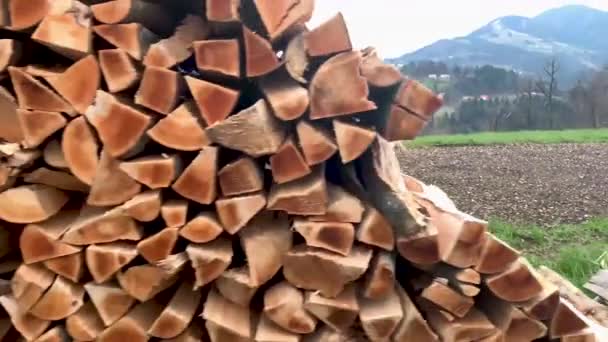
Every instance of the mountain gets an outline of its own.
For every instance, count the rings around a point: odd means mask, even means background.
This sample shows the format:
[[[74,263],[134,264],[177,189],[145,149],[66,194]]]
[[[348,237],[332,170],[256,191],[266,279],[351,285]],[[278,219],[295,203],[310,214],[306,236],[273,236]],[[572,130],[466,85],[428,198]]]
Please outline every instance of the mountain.
[[[471,66],[488,64],[524,72],[539,74],[542,70],[544,63],[553,56],[557,56],[560,66],[560,76],[562,85],[573,83],[583,72],[599,69],[608,62],[608,12],[603,11],[580,5],[572,5],[549,10],[535,17],[508,16],[499,18],[466,36],[453,39],[443,39],[412,53],[407,54],[389,61],[396,64],[405,64],[412,61],[427,60],[442,61],[450,65],[466,65]]]

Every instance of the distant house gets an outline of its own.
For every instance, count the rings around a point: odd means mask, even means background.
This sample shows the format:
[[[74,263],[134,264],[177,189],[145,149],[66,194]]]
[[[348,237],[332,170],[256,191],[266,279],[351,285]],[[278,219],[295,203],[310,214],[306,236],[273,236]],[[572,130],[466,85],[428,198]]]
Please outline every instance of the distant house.
[[[480,95],[479,99],[483,101],[488,101],[492,98],[488,95]]]
[[[447,74],[441,74],[439,77],[440,80],[446,81],[450,81],[451,79],[451,75]]]
[[[429,79],[433,79],[434,80],[438,79],[438,78],[437,74],[429,74],[428,77]]]

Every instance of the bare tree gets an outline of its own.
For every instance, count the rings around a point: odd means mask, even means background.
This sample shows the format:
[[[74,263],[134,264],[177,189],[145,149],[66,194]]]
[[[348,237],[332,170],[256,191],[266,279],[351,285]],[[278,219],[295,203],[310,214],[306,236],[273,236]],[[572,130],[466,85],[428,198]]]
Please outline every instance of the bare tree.
[[[536,89],[534,79],[526,77],[520,80],[520,89],[523,96],[524,103],[523,103],[525,111],[526,117],[526,123],[527,129],[533,129],[534,127],[533,117],[534,97],[535,91]]]
[[[537,83],[537,87],[538,91],[544,95],[545,101],[545,105],[550,122],[550,128],[555,128],[554,109],[555,98],[558,88],[558,84],[557,75],[560,70],[560,66],[556,56],[553,56],[545,65],[543,68],[543,74],[541,80]]]
[[[593,128],[599,128],[601,125],[601,114],[605,113],[608,109],[608,70],[604,69],[594,74],[591,80],[586,93],[587,93],[589,106],[589,112],[592,122]]]

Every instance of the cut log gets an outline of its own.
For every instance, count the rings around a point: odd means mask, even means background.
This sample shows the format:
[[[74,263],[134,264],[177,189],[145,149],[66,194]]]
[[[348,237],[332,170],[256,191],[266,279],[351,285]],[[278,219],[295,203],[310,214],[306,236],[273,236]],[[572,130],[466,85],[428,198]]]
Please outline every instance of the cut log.
[[[240,93],[239,91],[189,76],[184,77],[189,89],[198,107],[200,114],[208,126],[222,121],[228,117],[234,109],[237,103]]]
[[[232,261],[233,253],[231,241],[225,238],[219,238],[211,242],[204,244],[191,244],[186,248],[186,252],[194,270],[196,281],[194,285],[194,289],[199,289],[217,279],[228,267]]]
[[[66,165],[75,176],[87,185],[93,185],[99,162],[99,146],[95,136],[92,130],[84,117],[78,117],[70,122],[64,130],[63,135],[61,149]]]
[[[233,303],[224,298],[213,289],[209,293],[205,302],[203,311],[201,315],[206,321],[206,326],[212,342],[231,341],[250,341],[253,337],[253,328],[251,320],[251,313],[247,307],[243,307]]]
[[[183,62],[193,55],[192,43],[195,41],[206,39],[209,33],[209,26],[202,18],[192,15],[187,15],[176,29],[174,34],[170,37],[162,40],[155,44],[151,45],[142,63],[148,67],[152,66],[166,68],[171,68],[178,64]]]
[[[174,110],[178,103],[181,94],[185,88],[185,83],[182,77],[179,73],[159,67],[147,66],[143,74],[139,89],[135,95],[135,103],[163,114],[168,114]]]
[[[390,224],[379,211],[372,207],[368,207],[356,231],[356,239],[361,242],[382,248],[388,251],[392,251],[394,249],[395,241],[393,231]]]
[[[54,215],[68,202],[68,195],[56,189],[45,185],[23,185],[18,187],[12,188],[0,193],[0,219],[13,223],[32,223],[44,221]]]
[[[363,50],[363,61],[361,67],[361,73],[368,81],[371,86],[375,88],[379,88],[391,94],[391,98],[395,95],[403,79],[401,73],[398,68],[393,65],[385,63],[378,53],[376,49],[370,47]]]
[[[298,245],[288,252],[283,259],[283,274],[288,281],[299,288],[310,290],[317,290],[326,297],[334,297],[344,290],[345,285],[361,277],[367,269],[372,256],[372,251],[360,246],[353,246],[351,253],[347,256],[342,256],[319,249],[308,247],[304,245]]]
[[[128,336],[128,341],[148,341],[149,337],[147,333],[153,323],[158,317],[162,311],[162,306],[154,301],[147,301],[136,306],[126,315],[110,326],[98,337],[97,342],[106,342],[123,341]]]
[[[55,276],[54,274],[39,264],[28,265],[22,264],[16,270],[11,280],[11,287],[13,299],[20,310],[25,313],[29,311],[43,295],[53,283]],[[6,307],[5,309],[10,313]]]
[[[48,66],[31,64],[22,68],[25,72],[34,77],[39,77],[43,79],[48,82],[52,78],[59,76],[66,71],[69,67],[58,65],[52,66]]]
[[[362,291],[362,295],[368,299],[377,300],[386,297],[394,290],[396,282],[395,267],[395,256],[387,252],[380,252],[374,256],[371,262]]]
[[[51,85],[63,98],[67,100],[78,113],[84,114],[88,107],[93,104],[97,91],[100,87],[101,78],[99,65],[95,57],[91,55],[80,60],[72,65],[64,72],[56,76],[46,79]]]
[[[324,174],[324,166],[318,166],[310,175],[292,182],[281,184],[273,184],[268,197],[268,203],[267,208],[270,210],[281,210],[293,215],[326,215],[328,202],[329,201],[326,180]]]
[[[390,338],[390,337],[397,328],[403,317],[403,310],[401,306],[401,300],[394,288],[384,298],[375,300],[364,298],[359,299],[360,312],[359,315],[363,329],[371,341],[384,341]]]
[[[313,30],[304,34],[304,40],[307,53],[312,57],[324,56],[352,50],[352,46],[347,27],[342,14],[339,13],[334,16]]]
[[[50,136],[61,129],[67,124],[67,120],[58,112],[51,112],[36,110],[26,110],[18,109],[17,114],[18,118],[24,138],[23,143],[24,147],[29,148],[36,148],[46,140]]]
[[[119,102],[113,95],[98,90],[94,105],[88,108],[85,114],[89,122],[94,126],[105,149],[111,156],[118,157],[135,152],[142,147],[142,141],[145,132],[152,123],[152,118],[129,105]]]
[[[141,76],[139,71],[134,62],[124,50],[120,49],[99,50],[99,59],[100,67],[104,77],[108,89],[111,93],[115,93],[123,91],[135,86],[139,81]]]
[[[518,305],[523,312],[531,318],[540,321],[549,321],[554,315],[560,300],[560,289],[555,285],[548,281],[543,277],[537,277],[542,287],[542,291],[533,298],[526,302]],[[592,303],[595,305],[596,302]]]
[[[489,289],[498,297],[506,301],[513,302],[521,302],[530,300],[542,292],[543,288],[537,277],[524,260],[520,260],[512,264],[507,270],[502,273],[488,277],[485,281]]]
[[[54,321],[64,319],[78,311],[83,304],[85,291],[83,287],[60,276],[57,276],[53,284],[29,311],[32,315],[40,319]]]
[[[219,149],[216,147],[204,147],[198,155],[186,169],[172,186],[173,190],[183,197],[201,204],[212,204],[217,195],[217,179],[216,175],[218,166],[218,155]]]
[[[447,318],[437,311],[429,311],[427,319],[431,325],[443,341],[447,342],[468,341],[475,341],[492,335],[496,333],[496,329],[488,319],[481,312],[474,308],[464,318],[460,318],[450,322]]]
[[[317,292],[310,291],[306,293],[304,307],[308,311],[320,320],[332,328],[339,331],[345,331],[352,327],[359,314],[359,307],[357,299],[355,285],[347,285],[343,291],[334,298],[325,297]]]
[[[304,177],[312,172],[294,141],[290,136],[286,140],[276,153],[270,157],[270,164],[274,181],[278,184],[289,182]]]
[[[304,297],[302,292],[287,282],[284,281],[273,286],[266,291],[264,295],[264,315],[266,316],[276,324],[286,330],[298,334],[307,334],[313,332],[315,329],[317,321],[316,318],[306,311],[304,307]]]
[[[264,188],[264,180],[262,171],[260,167],[254,159],[245,156],[240,158],[235,161],[230,163],[222,168],[218,173],[219,183],[221,189],[224,196],[231,196],[257,192]]]
[[[51,186],[61,190],[81,192],[86,192],[90,189],[88,186],[76,178],[71,174],[66,172],[56,171],[42,167],[23,175],[24,182],[35,184],[41,184]]]
[[[170,255],[163,260],[156,263],[156,266],[160,267],[167,275],[174,276],[181,272],[185,266],[189,261],[188,256],[186,252],[181,252],[176,254]]]
[[[197,151],[210,144],[210,142],[202,126],[196,118],[200,115],[192,102],[187,102],[177,108],[167,116],[159,121],[156,125],[147,131],[147,135],[152,139],[158,143],[169,148],[181,151]]]
[[[167,258],[173,250],[177,242],[179,228],[165,228],[158,233],[140,241],[137,245],[137,250],[139,254],[151,264],[154,264]]]
[[[15,64],[21,57],[21,42],[13,39],[0,39],[0,73],[6,71],[7,67]]]
[[[82,210],[81,217],[71,225],[69,229],[62,237],[62,241],[74,245],[84,245],[106,243],[122,240],[139,241],[142,237],[142,228],[130,217],[107,213],[103,208],[92,208],[88,207]]]
[[[215,240],[224,230],[218,219],[217,214],[210,212],[202,212],[187,223],[184,227],[179,230],[179,235],[189,241],[195,243],[206,243]]]
[[[395,103],[400,107],[416,115],[425,121],[429,121],[434,113],[443,105],[442,100],[429,89],[420,82],[413,80],[409,80],[403,83],[395,99]]]
[[[240,0],[233,0],[229,1],[221,0],[206,0],[206,16],[209,21],[224,23],[231,23],[240,21],[240,17],[239,12],[241,4],[240,5]]]
[[[86,250],[85,256],[87,267],[89,271],[96,283],[100,284],[107,281],[123,267],[131,262],[138,255],[134,245],[123,242],[117,242],[115,243],[88,246]]]
[[[311,106],[310,118],[314,120],[346,115],[378,109],[376,105],[368,99],[369,91],[368,85],[366,79],[360,75],[359,68],[363,59],[360,52],[345,52],[331,58],[322,65],[317,72],[311,82],[310,88]]]
[[[248,29],[246,26],[243,26],[243,35],[245,54],[246,76],[249,77],[256,77],[264,75],[274,70],[279,67],[279,61],[270,43],[264,38]]]
[[[363,205],[359,199],[338,186],[330,184],[328,184],[327,187],[329,199],[328,200],[328,206],[325,215],[309,217],[311,221],[328,221],[352,223],[358,223],[362,221],[362,216],[365,209]]]
[[[8,315],[14,328],[27,340],[34,340],[42,334],[49,326],[51,322],[46,320],[42,320],[24,311],[22,311],[13,297],[5,295],[6,296],[0,296],[0,303]]]
[[[101,25],[95,26],[93,29],[96,34],[113,45],[128,53],[133,58],[139,61],[146,55],[151,45],[158,42],[159,38],[153,33],[145,27],[138,23],[129,23],[131,24]]]
[[[481,277],[479,273],[474,270],[470,268],[466,269],[462,269],[453,267],[446,264],[440,264],[433,268],[431,272],[437,277],[445,279],[454,287],[457,288],[462,284],[472,284],[477,285],[481,284]]]
[[[173,285],[177,279],[173,274],[170,274],[164,270],[162,268],[150,265],[142,265],[128,268],[125,272],[119,272],[116,277],[122,289],[132,297],[142,302],[148,301],[157,295],[157,294]],[[158,313],[154,318],[158,317]]]
[[[298,122],[296,127],[299,141],[304,157],[308,165],[312,166],[320,164],[331,158],[338,150],[336,143],[331,135],[320,127],[303,120]]]
[[[442,211],[438,211],[435,215],[431,212],[431,222],[437,229],[438,234],[437,239],[440,257],[442,261],[453,266],[464,268],[473,266],[478,263],[480,254],[484,244],[485,234],[487,230],[487,222],[482,221],[461,213],[450,213]]]
[[[187,216],[189,204],[188,201],[182,200],[170,200],[161,206],[161,215],[167,227],[174,228],[179,228],[185,225],[187,220]]]
[[[484,288],[475,299],[477,308],[482,312],[495,327],[505,334],[507,331],[512,321],[513,315],[513,311],[517,310],[513,304],[505,301],[496,297],[486,288]]]
[[[512,311],[512,316],[511,323],[505,335],[506,341],[533,341],[546,336],[547,328],[542,322],[532,319],[519,310],[516,309]]]
[[[588,328],[589,326],[586,322],[581,313],[576,310],[571,304],[560,298],[560,302],[549,324],[549,336],[551,339],[555,339],[578,333]]]
[[[307,29],[303,29],[303,32],[293,37],[287,46],[284,56],[285,66],[288,72],[293,79],[302,84],[306,84],[308,81],[305,77],[309,69],[310,63],[310,59],[306,50],[304,35]]]
[[[39,226],[35,224],[28,224],[23,230],[19,239],[19,247],[23,260],[26,264],[30,264],[51,259],[74,254],[79,253],[82,248],[73,246],[61,241],[58,241],[46,232],[43,226]]]
[[[84,285],[86,291],[101,319],[106,327],[111,325],[124,316],[135,303],[135,299],[129,295],[121,288],[115,282],[102,284],[88,283]]]
[[[262,316],[259,320],[256,330],[255,337],[254,341],[265,342],[300,342],[300,335],[290,332],[284,329],[277,325],[269,319],[266,315],[262,315]]]
[[[133,198],[117,208],[119,212],[131,217],[140,222],[150,222],[154,220],[159,216],[161,209],[161,192],[157,190],[149,190],[136,195]]]
[[[4,1],[3,16],[0,20],[4,19],[2,25],[11,30],[25,30],[35,26],[48,14],[60,14],[69,8],[65,1],[56,2],[54,3],[47,0],[37,0],[33,1],[23,0],[12,0],[10,1]]]
[[[114,24],[135,22],[140,23],[154,31],[160,34],[170,33],[173,28],[174,21],[171,17],[170,13],[159,3],[150,2],[141,0],[113,0],[97,4],[91,6],[92,13],[97,21],[106,24]]]
[[[199,71],[231,77],[240,78],[241,74],[240,61],[240,49],[237,39],[224,39],[220,40],[210,40],[196,41],[193,43],[196,65]]]
[[[519,252],[518,252],[490,233],[486,233],[485,242],[480,255],[479,261],[475,267],[475,270],[484,274],[495,274],[503,272],[514,262],[519,258]]]
[[[120,169],[136,181],[152,189],[168,188],[178,176],[182,168],[181,158],[177,155],[169,156],[163,155],[158,156],[148,156],[125,162],[120,163]]]
[[[459,318],[462,318],[466,316],[474,305],[474,300],[471,298],[460,294],[446,285],[435,280],[429,287],[425,288],[421,295],[422,298],[434,304],[441,309],[450,313]]]
[[[8,68],[12,83],[18,100],[19,108],[24,109],[55,112],[63,112],[72,115],[75,113],[72,106],[42,83],[18,68],[10,67]]]
[[[77,283],[82,277],[84,273],[84,253],[77,253],[69,255],[48,260],[43,262],[44,266],[55,273],[72,281]]]
[[[393,341],[398,342],[421,341],[438,342],[439,340],[434,331],[430,328],[428,323],[419,312],[418,309],[408,295],[399,284],[397,287],[397,294],[399,297],[403,311],[403,318],[397,327],[393,335]]]
[[[108,151],[104,149],[101,154],[94,180],[91,186],[91,190],[87,199],[87,204],[93,206],[101,207],[121,204],[131,199],[141,191],[142,186],[130,177],[120,169],[120,162],[112,157]]]
[[[192,284],[184,282],[177,290],[170,301],[148,330],[148,334],[155,337],[167,339],[175,337],[184,332],[194,317],[201,300],[202,292],[192,290]]]
[[[0,86],[0,119],[3,124],[0,127],[0,138],[11,143],[20,143],[24,139],[20,124],[18,120],[17,111],[18,106],[15,97],[7,90],[4,87]]]
[[[191,324],[183,333],[176,337],[171,339],[166,339],[162,341],[166,342],[198,342],[203,341],[204,327],[200,324]]]
[[[257,285],[252,285],[249,268],[247,267],[241,267],[239,268],[230,269],[226,271],[215,281],[215,285],[220,294],[225,298],[236,304],[240,305],[244,307],[248,307],[257,290]]]
[[[254,2],[263,23],[271,39],[275,40],[299,26],[304,24],[311,18],[314,7],[314,1],[310,0],[283,0],[279,1],[265,0],[255,0]]]
[[[343,255],[348,256],[352,248],[354,241],[354,227],[351,223],[331,222],[316,222],[300,219],[296,219],[293,225],[293,229],[303,236],[308,246],[313,247],[317,247]]]
[[[276,216],[269,212],[265,212],[255,217],[239,234],[241,246],[245,254],[249,269],[250,285],[257,287],[263,285],[275,276],[275,275],[283,265],[285,256],[292,247],[292,233],[289,229],[289,222],[286,216],[282,215]]]
[[[233,235],[237,233],[259,212],[266,206],[266,199],[263,194],[257,193],[258,194],[253,194],[236,197],[218,199],[215,203],[217,213],[220,221],[223,227],[229,234]]]
[[[66,319],[66,328],[67,332],[74,340],[81,341],[94,341],[101,333],[104,329],[104,325],[95,307],[92,302],[87,302],[74,314],[70,316]]]
[[[387,117],[385,127],[382,131],[383,137],[389,141],[411,140],[420,134],[427,125],[428,122],[419,117],[396,105],[392,105]]]
[[[206,129],[209,138],[214,142],[228,148],[240,151],[253,157],[260,157],[278,152],[285,138],[285,130],[280,121],[273,116],[268,106],[264,100],[259,100],[256,104],[220,122],[215,123]]]

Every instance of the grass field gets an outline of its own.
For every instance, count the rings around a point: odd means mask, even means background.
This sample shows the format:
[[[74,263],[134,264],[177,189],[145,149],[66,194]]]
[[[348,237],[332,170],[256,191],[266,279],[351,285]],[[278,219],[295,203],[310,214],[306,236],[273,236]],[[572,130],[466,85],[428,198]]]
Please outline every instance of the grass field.
[[[508,144],[537,143],[542,144],[565,143],[608,143],[608,129],[581,129],[579,130],[543,131],[491,132],[487,132],[471,134],[443,135],[431,135],[418,137],[416,140],[404,143],[409,147],[444,146],[485,145]]]

